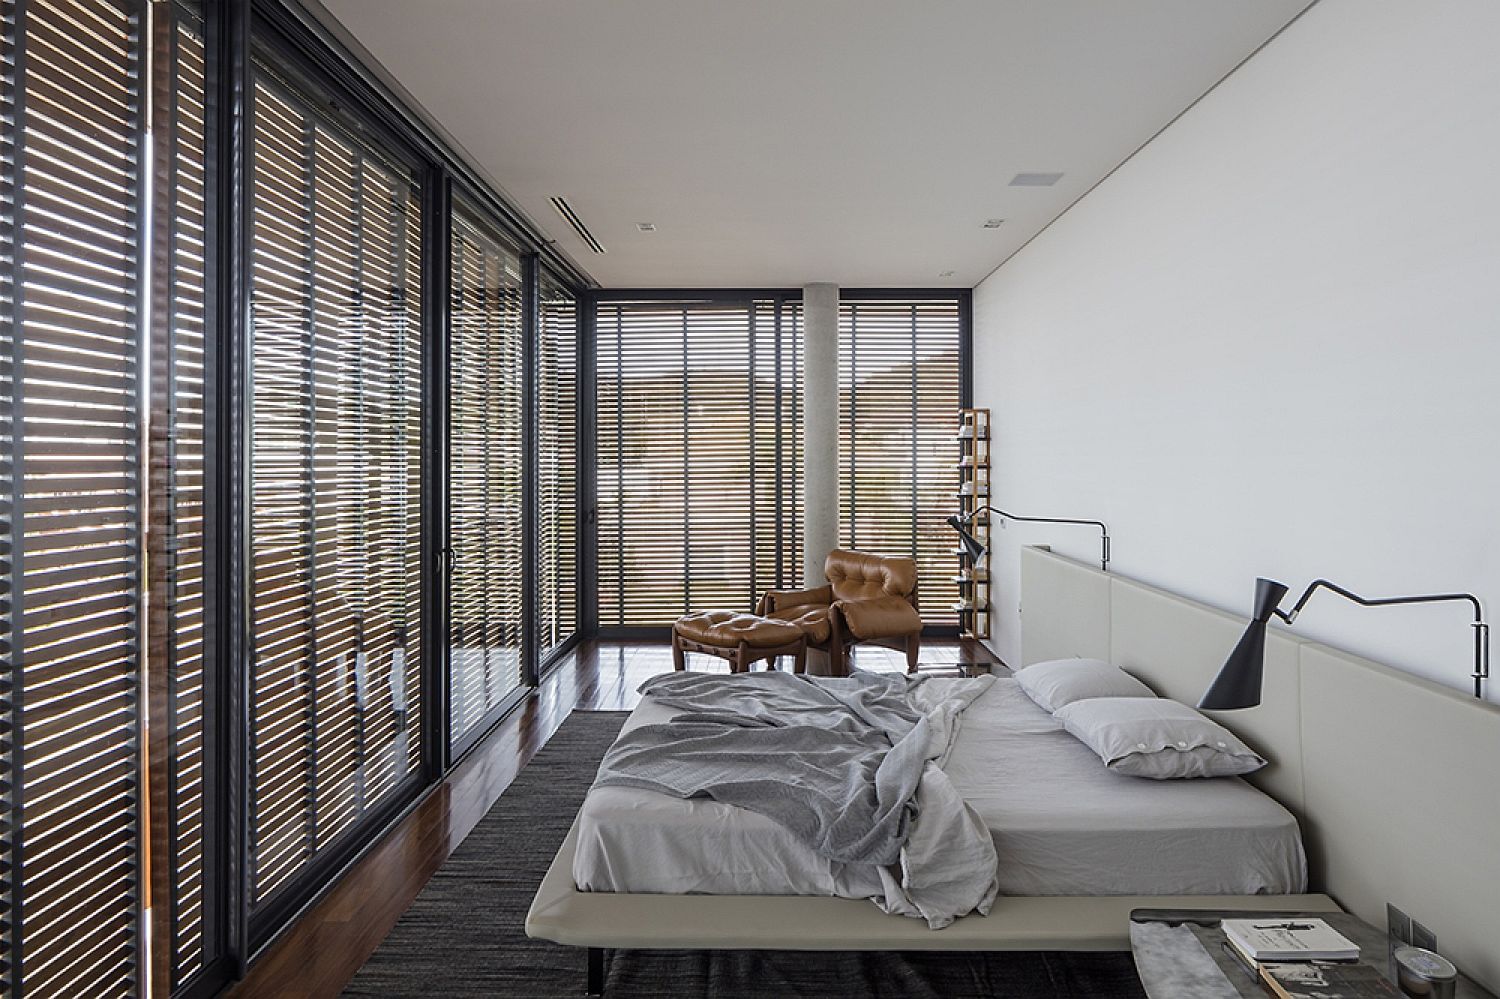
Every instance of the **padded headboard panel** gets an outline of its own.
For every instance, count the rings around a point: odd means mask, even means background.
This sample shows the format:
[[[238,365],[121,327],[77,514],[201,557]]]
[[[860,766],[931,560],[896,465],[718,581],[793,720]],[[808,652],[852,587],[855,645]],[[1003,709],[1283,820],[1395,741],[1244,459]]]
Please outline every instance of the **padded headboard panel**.
[[[1159,695],[1192,705],[1199,700],[1246,626],[1244,620],[1119,576],[1111,582],[1111,649],[1108,659],[1147,682]],[[1215,714],[1216,720],[1232,730],[1269,762],[1249,779],[1303,819],[1304,785],[1298,694],[1299,650],[1302,643],[1284,634],[1268,631],[1262,706],[1248,710]],[[1162,627],[1164,621],[1174,622],[1174,627]]]
[[[1038,548],[1023,548],[1022,553],[1021,641],[1023,665],[1060,658],[1085,658],[1108,659],[1110,647],[1110,577],[1101,572],[1079,572],[1082,564]],[[1058,613],[1063,608],[1072,608],[1071,613]]]
[[[1308,644],[1302,651],[1303,754],[1311,833],[1309,845],[1337,901],[1369,922],[1382,926],[1388,900],[1438,933],[1439,949],[1491,990],[1500,991],[1500,709],[1460,692],[1325,646]]]
[[[1383,927],[1387,900],[1437,932],[1440,950],[1486,987],[1500,992],[1500,708],[1454,690],[1273,628],[1268,633],[1264,701],[1258,708],[1215,715],[1272,762],[1253,779],[1299,817],[1308,849],[1312,890],[1325,892],[1370,923]],[[1022,551],[1022,664],[1078,655],[1110,659],[1140,677],[1162,696],[1195,704],[1245,627],[1245,619],[1049,552],[1031,548]]]

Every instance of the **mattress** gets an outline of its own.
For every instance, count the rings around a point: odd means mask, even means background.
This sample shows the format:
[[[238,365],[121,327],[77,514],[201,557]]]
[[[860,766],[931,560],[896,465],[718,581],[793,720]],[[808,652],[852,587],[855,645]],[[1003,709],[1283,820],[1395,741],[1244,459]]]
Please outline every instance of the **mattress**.
[[[1306,888],[1305,858],[1295,818],[1276,802],[1240,779],[1156,781],[1116,774],[1024,694],[1012,678],[1000,678],[968,708],[944,770],[989,829],[997,847],[1002,895],[1158,895],[1296,893]],[[868,898],[884,893],[878,869],[825,861],[764,816],[705,799],[682,800],[635,788],[608,787],[591,789],[580,813],[573,877],[580,890],[639,893],[782,894]],[[647,698],[631,715],[625,728],[666,720],[673,713]]]

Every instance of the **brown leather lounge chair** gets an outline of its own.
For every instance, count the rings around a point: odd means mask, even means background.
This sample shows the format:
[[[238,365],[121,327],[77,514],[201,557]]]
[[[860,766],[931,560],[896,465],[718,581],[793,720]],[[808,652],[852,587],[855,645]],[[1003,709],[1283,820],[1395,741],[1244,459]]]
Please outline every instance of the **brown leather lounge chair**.
[[[806,634],[808,647],[827,651],[834,675],[849,674],[849,649],[862,641],[905,650],[909,674],[917,669],[922,623],[917,607],[915,562],[910,558],[882,556],[834,549],[825,560],[825,575],[830,584],[810,589],[766,592],[756,609],[759,615],[795,624]]]

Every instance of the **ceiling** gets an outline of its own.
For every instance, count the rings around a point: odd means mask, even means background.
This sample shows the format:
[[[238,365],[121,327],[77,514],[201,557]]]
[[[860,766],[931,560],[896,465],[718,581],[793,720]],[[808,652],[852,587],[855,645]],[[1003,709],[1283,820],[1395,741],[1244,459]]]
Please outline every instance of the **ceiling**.
[[[321,0],[338,21],[562,250],[604,287],[794,287],[820,280],[848,286],[973,286],[1307,5],[1306,0],[741,0]],[[551,207],[550,197],[564,196],[608,252],[594,254]],[[1010,186],[1020,172],[1062,172],[1055,186]]]

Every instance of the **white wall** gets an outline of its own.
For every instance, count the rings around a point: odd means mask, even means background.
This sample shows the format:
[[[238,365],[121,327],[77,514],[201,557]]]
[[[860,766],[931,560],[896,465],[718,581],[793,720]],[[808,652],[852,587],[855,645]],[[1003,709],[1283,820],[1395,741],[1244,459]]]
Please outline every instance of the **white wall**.
[[[1116,571],[1243,613],[1258,574],[1280,579],[1297,591],[1319,575],[1371,596],[1471,589],[1500,617],[1500,101],[1500,4],[1490,0],[1323,0],[981,285],[974,298],[976,405],[994,408],[996,503],[1021,514],[1101,518],[1112,527]],[[1471,631],[1465,606],[1362,609],[1320,593],[1297,622],[1298,632],[1464,688],[1471,666]],[[996,534],[996,652],[1014,664],[1018,655],[1018,543],[1045,543],[1079,558],[1096,558],[1097,536],[1086,529],[1013,526]]]

